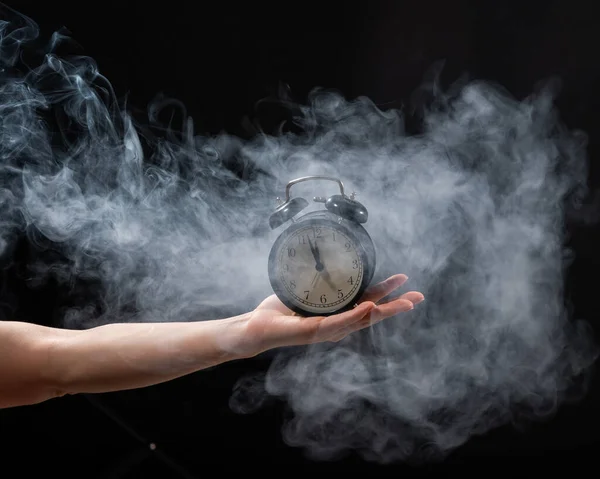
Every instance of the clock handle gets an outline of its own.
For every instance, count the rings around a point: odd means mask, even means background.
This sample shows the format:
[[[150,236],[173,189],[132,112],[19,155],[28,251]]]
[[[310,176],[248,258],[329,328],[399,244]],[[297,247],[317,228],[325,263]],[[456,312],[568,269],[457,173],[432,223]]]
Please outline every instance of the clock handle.
[[[277,198],[278,206],[275,211],[270,217],[269,222],[271,228],[274,229],[288,221],[308,206],[308,202],[303,198],[298,197],[294,198],[290,198],[290,190],[293,185],[302,182],[315,179],[323,179],[337,182],[340,186],[341,196],[345,198],[343,184],[339,179],[326,176],[305,176],[293,180],[288,183],[286,187],[286,196],[283,202],[279,197]]]
[[[340,179],[328,176],[315,175],[297,178],[288,182],[285,192],[285,201],[277,197],[278,206],[274,213],[270,216],[269,223],[271,228],[275,229],[292,218],[308,206],[308,202],[303,198],[290,198],[290,190],[293,185],[310,180],[323,180],[334,181],[339,185],[340,191],[340,195],[334,195],[328,198],[317,197],[313,198],[315,202],[325,203],[325,208],[340,217],[359,223],[365,223],[368,217],[368,213],[365,207],[360,203],[354,199],[354,192],[348,198],[344,192],[344,185]]]
[[[283,204],[287,205],[290,201],[289,191],[293,185],[307,180],[320,179],[333,181],[339,184],[341,194],[332,196],[328,198],[315,197],[313,201],[325,203],[326,209],[341,217],[357,223],[366,223],[368,218],[368,213],[366,207],[354,199],[354,192],[348,198],[344,193],[344,186],[340,179],[327,176],[307,176],[298,178],[289,182],[286,188],[286,199]]]
[[[317,179],[333,181],[339,184],[340,190],[341,195],[344,196],[344,186],[341,180],[333,177],[317,175],[312,176],[308,176],[302,177],[292,180],[287,184],[286,189],[286,197],[283,203],[287,203],[290,199],[290,190],[293,185],[306,181],[311,180],[319,180]]]

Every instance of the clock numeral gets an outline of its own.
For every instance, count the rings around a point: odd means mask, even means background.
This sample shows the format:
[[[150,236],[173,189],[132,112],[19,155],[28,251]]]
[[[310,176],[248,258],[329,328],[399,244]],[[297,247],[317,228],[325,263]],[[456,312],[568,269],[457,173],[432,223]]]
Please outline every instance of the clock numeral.
[[[300,245],[307,244],[307,240],[306,235],[301,235],[299,236],[298,237],[298,244]]]
[[[284,273],[285,272],[289,272],[289,264],[285,263],[283,266]]]
[[[346,242],[348,243],[345,243],[346,252],[350,252],[352,249],[352,244],[350,242]]]
[[[341,289],[338,289],[338,296],[337,294],[338,299],[342,299],[344,295]]]
[[[327,302],[327,300],[325,294],[322,294],[320,298],[320,302],[323,304]]]
[[[304,291],[305,295],[305,299],[308,300],[309,295],[310,291]]]
[[[295,257],[296,253],[296,252],[295,248],[288,248],[288,257]]]
[[[356,259],[354,259],[352,263],[353,270],[354,269],[358,269],[359,265],[358,264],[358,260]]]
[[[335,232],[332,233],[333,237],[333,241],[336,242],[336,237]]]
[[[348,279],[347,283],[349,283],[351,285],[355,284],[354,283],[353,277],[352,276]]]
[[[293,289],[297,288],[295,287],[297,286],[295,281],[293,280],[292,279],[289,283],[291,288]]]
[[[314,237],[315,239],[323,237],[322,236],[322,229],[318,227],[317,226],[314,230]]]

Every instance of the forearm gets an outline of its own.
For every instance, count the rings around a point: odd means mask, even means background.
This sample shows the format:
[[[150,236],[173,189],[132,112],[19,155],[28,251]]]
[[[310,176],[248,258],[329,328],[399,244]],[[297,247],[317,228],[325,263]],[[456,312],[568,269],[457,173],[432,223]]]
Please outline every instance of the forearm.
[[[253,351],[243,343],[246,316],[242,315],[234,318],[184,323],[142,323],[110,324],[83,331],[70,331],[52,344],[47,371],[49,382],[56,382],[61,394],[96,393],[144,387],[160,383],[225,362],[250,356]]]
[[[249,357],[260,352],[247,337],[246,325],[250,313],[227,319],[179,323],[122,323],[105,325],[82,331],[51,328],[20,322],[0,322],[0,408],[36,403],[67,394],[108,392],[143,387],[160,383],[228,361]]]

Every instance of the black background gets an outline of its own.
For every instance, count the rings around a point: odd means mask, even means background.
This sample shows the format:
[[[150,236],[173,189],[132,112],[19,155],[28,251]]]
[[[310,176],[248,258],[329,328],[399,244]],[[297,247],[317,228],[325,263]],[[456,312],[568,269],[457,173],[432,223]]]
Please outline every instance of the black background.
[[[142,110],[159,91],[182,100],[195,120],[198,133],[227,132],[244,136],[243,117],[254,115],[256,102],[277,90],[280,83],[288,84],[299,101],[314,87],[336,88],[349,98],[365,94],[383,108],[409,108],[415,92],[435,62],[444,61],[442,80],[450,83],[463,75],[497,82],[519,98],[532,92],[537,82],[554,75],[564,82],[557,104],[565,124],[589,134],[590,186],[600,185],[598,162],[600,123],[597,117],[600,70],[596,45],[600,39],[593,1],[443,1],[335,2],[260,3],[248,2],[160,2],[126,1],[80,2],[19,0],[4,2],[38,22],[44,36],[65,25],[86,54],[93,57],[120,97],[128,95],[130,104]],[[440,464],[415,469],[406,465],[371,465],[352,455],[326,465],[307,460],[301,450],[285,446],[280,436],[283,408],[276,403],[253,415],[241,416],[230,411],[228,402],[235,380],[248,371],[266,369],[268,360],[260,359],[230,363],[168,383],[140,390],[89,397],[66,397],[35,406],[0,411],[0,463],[18,465],[18,469],[1,477],[29,477],[35,470],[62,477],[202,477],[212,462],[260,473],[271,467],[289,475],[280,463],[338,472],[345,470],[400,473],[451,470],[453,465],[475,465],[484,473],[506,464],[520,473],[524,463],[537,468],[559,464],[578,469],[598,452],[597,430],[600,426],[600,380],[595,380],[583,402],[563,406],[554,419],[522,433],[506,427],[470,441]],[[600,239],[597,228],[572,223],[570,243],[577,257],[567,276],[567,293],[575,306],[574,315],[591,320],[598,333],[595,298],[599,257],[594,250]],[[21,316],[40,319],[52,313],[54,292],[32,292],[17,284]],[[159,446],[153,453],[146,445],[151,441]],[[3,281],[12,280],[9,271]]]

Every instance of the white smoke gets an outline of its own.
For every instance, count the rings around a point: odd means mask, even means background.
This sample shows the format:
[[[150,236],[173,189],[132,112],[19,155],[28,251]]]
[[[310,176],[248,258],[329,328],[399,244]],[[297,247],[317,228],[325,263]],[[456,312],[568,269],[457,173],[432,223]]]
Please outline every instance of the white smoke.
[[[232,397],[231,407],[246,413],[263,403],[263,393],[285,398],[292,414],[283,431],[287,443],[304,448],[311,456],[326,460],[351,449],[377,461],[440,457],[475,436],[505,423],[551,415],[597,356],[586,323],[567,317],[563,294],[563,273],[571,253],[565,249],[564,208],[579,205],[586,193],[586,136],[565,129],[554,110],[552,89],[543,89],[521,102],[483,81],[466,84],[450,95],[434,89],[434,101],[425,112],[422,135],[406,134],[401,111],[381,111],[367,98],[347,100],[337,93],[315,89],[306,106],[297,106],[296,131],[273,136],[259,135],[249,142],[223,134],[212,138],[195,134],[192,120],[184,116],[183,131],[159,130],[157,120],[168,102],[158,101],[149,108],[148,122],[139,125],[123,108],[90,57],[60,57],[51,50],[66,38],[57,34],[36,68],[24,70],[19,56],[38,35],[37,24],[18,14],[9,22],[0,22],[0,256],[8,253],[17,236],[25,233],[33,244],[52,244],[61,254],[28,265],[35,285],[51,277],[66,285],[82,281],[97,283],[98,302],[64,311],[63,326],[81,329],[105,322],[136,320],[156,321],[213,319],[250,310],[270,293],[266,266],[269,249],[277,232],[268,230],[268,218],[286,182],[296,177],[315,173],[339,177],[369,210],[367,228],[376,244],[379,259],[376,281],[396,272],[410,275],[410,287],[424,292],[426,301],[409,314],[393,318],[339,343],[277,351],[263,382],[244,377]],[[300,184],[296,194],[316,194]]]

